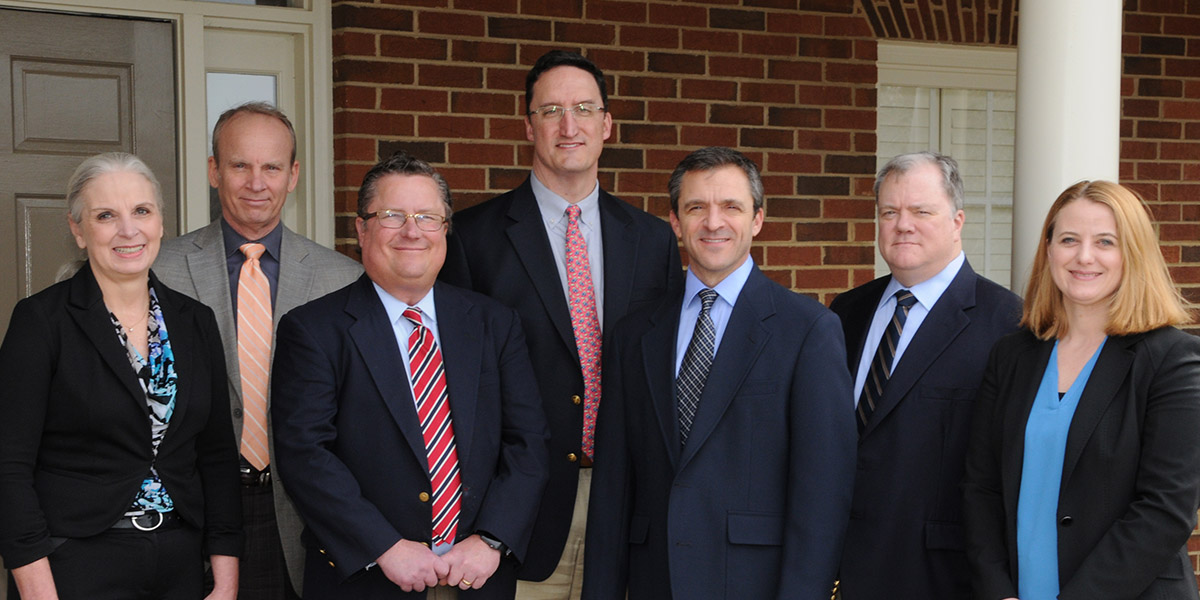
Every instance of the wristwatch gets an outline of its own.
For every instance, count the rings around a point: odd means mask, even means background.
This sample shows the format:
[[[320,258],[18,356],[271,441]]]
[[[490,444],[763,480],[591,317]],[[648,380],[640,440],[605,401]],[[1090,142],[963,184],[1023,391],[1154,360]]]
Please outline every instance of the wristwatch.
[[[492,536],[491,534],[481,531],[477,531],[476,533],[484,543],[494,550],[496,550],[500,553],[502,557],[509,555],[511,551],[506,544]]]

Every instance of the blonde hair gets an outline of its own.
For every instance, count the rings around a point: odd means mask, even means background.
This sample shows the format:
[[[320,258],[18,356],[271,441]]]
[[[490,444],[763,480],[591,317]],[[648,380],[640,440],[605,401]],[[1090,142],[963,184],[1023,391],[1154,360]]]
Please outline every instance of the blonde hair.
[[[1148,331],[1164,326],[1190,323],[1192,319],[1185,302],[1171,279],[1150,220],[1148,209],[1136,194],[1122,185],[1107,181],[1082,181],[1068,188],[1055,200],[1045,220],[1026,292],[1021,325],[1027,327],[1040,339],[1046,340],[1066,335],[1068,327],[1062,293],[1052,279],[1049,266],[1048,250],[1058,215],[1067,204],[1082,199],[1105,205],[1113,211],[1123,266],[1121,280],[1109,303],[1109,314],[1106,330],[1107,335],[1124,335]]]

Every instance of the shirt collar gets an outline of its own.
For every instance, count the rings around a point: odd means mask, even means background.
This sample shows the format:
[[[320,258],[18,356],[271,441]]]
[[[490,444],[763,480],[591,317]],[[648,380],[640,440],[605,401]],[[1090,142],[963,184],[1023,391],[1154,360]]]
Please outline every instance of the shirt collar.
[[[720,298],[730,305],[734,305],[754,266],[754,261],[750,256],[741,265],[727,276],[713,288],[718,294]],[[685,307],[694,302],[700,302],[698,295],[699,291],[708,287],[689,269],[685,278],[685,290],[684,303]]]
[[[403,312],[410,306],[393,296],[376,283],[372,283],[388,315],[389,322],[394,324],[403,319]],[[434,291],[432,287],[427,293],[414,307],[419,309],[423,313],[422,321],[425,326],[436,331],[437,318],[434,297]]]
[[[939,272],[930,278],[909,288],[905,288],[895,278],[891,278],[885,289],[881,300],[885,302],[901,289],[907,289],[912,292],[922,306],[927,310],[931,310],[933,306],[954,280],[965,261],[965,253],[960,251],[958,256]]]
[[[240,253],[240,248],[244,243],[254,242],[263,244],[267,253],[278,262],[280,258],[280,253],[283,225],[281,221],[267,234],[258,240],[248,240],[235,230],[222,216],[220,220],[224,243],[227,258],[235,253]]]
[[[565,228],[565,212],[570,205],[568,201],[549,189],[531,172],[530,176],[531,186],[540,212],[545,222],[552,227],[558,225],[561,219]],[[581,210],[580,220],[584,224],[589,226],[597,222],[599,218],[599,188],[598,180],[590,193],[576,204]]]

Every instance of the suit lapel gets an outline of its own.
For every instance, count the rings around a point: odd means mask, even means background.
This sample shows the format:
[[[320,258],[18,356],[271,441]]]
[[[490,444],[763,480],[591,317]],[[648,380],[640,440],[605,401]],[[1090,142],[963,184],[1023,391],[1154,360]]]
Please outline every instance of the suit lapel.
[[[513,194],[513,200],[508,211],[508,217],[513,221],[506,229],[510,242],[523,265],[554,326],[574,357],[578,356],[568,307],[549,242],[529,181],[528,180]]]
[[[194,241],[199,251],[186,253],[187,266],[198,300],[213,309],[217,321],[224,352],[227,371],[231,389],[238,395],[230,400],[236,406],[242,406],[241,396],[240,371],[238,367],[235,314],[232,304],[225,250],[219,219],[202,230]]]
[[[1126,336],[1124,337],[1110,337],[1105,344],[1082,393],[1069,428],[1062,473],[1062,482],[1067,482],[1084,449],[1103,416],[1121,388],[1133,363],[1135,355],[1129,348],[1142,336]]]
[[[280,264],[280,275],[277,287],[273,318],[273,324],[277,326],[280,318],[290,310],[308,301],[316,271],[307,263],[308,249],[298,241],[299,236],[285,226],[283,230],[279,260]]]
[[[428,473],[427,456],[422,433],[410,387],[403,365],[402,359],[393,328],[369,278],[364,274],[354,285],[346,304],[346,312],[356,320],[349,328],[349,335],[374,382],[379,394],[409,445]]]
[[[706,381],[704,388],[686,445],[683,450],[678,470],[683,469],[716,427],[770,337],[770,332],[762,323],[775,313],[773,301],[766,289],[767,278],[754,267],[735,304]]]
[[[840,309],[841,313],[848,316],[843,317],[843,330],[847,346],[847,362],[850,373],[856,376],[861,360],[867,335],[876,309],[883,291],[890,280],[890,275],[871,282],[858,299]]]
[[[1021,351],[1016,361],[1015,373],[1019,374],[1011,392],[1017,401],[1009,402],[1004,414],[1002,449],[1003,463],[1002,472],[1017,475],[1014,477],[1005,477],[1003,493],[1007,505],[1015,508],[1019,495],[1020,477],[1023,467],[1024,441],[1027,422],[1053,348],[1053,341],[1045,342],[1036,341]]]
[[[641,346],[644,372],[652,403],[664,444],[673,466],[678,466],[680,451],[675,393],[675,372],[674,363],[678,321],[682,298],[669,302],[663,302],[651,318],[652,325],[641,339]]]
[[[67,308],[70,315],[129,393],[130,400],[137,401],[140,413],[145,413],[145,394],[131,366],[127,353],[120,344],[110,317],[109,311],[103,301],[102,294],[91,271],[90,264],[85,264],[71,280],[70,302]]]
[[[626,275],[634,270],[637,260],[639,239],[631,218],[618,203],[624,202],[601,190],[599,196],[599,202],[602,240],[604,257],[604,310],[605,320],[602,331],[608,332],[618,319],[627,312],[631,296],[633,278]]]
[[[460,464],[465,464],[470,454],[478,395],[479,376],[482,360],[483,343],[480,334],[484,329],[484,324],[474,305],[468,302],[455,290],[449,286],[437,282],[435,286],[435,303],[439,317],[438,326],[449,397],[455,442]]]
[[[883,394],[876,406],[874,413],[863,432],[862,437],[870,435],[907,394],[922,376],[940,357],[954,340],[971,322],[965,311],[975,306],[975,289],[976,275],[965,260],[958,273],[923,321],[901,358],[884,388]]]

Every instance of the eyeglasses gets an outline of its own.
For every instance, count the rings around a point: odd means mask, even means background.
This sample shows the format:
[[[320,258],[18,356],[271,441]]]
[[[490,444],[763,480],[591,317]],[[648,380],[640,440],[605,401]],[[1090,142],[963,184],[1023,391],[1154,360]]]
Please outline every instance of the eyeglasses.
[[[399,229],[403,227],[408,219],[412,218],[418,229],[428,232],[437,231],[443,227],[447,219],[440,215],[424,213],[409,214],[399,211],[385,209],[360,216],[365,221],[377,216],[382,227],[393,229]]]
[[[539,115],[544,119],[552,121],[557,121],[562,119],[566,112],[571,112],[576,119],[588,119],[598,115],[606,110],[605,108],[594,103],[584,102],[572,106],[546,105],[539,108],[528,113],[530,116],[535,115]]]

